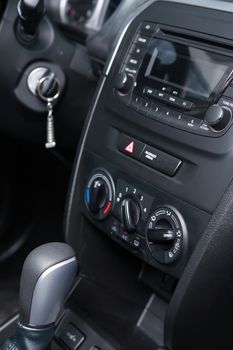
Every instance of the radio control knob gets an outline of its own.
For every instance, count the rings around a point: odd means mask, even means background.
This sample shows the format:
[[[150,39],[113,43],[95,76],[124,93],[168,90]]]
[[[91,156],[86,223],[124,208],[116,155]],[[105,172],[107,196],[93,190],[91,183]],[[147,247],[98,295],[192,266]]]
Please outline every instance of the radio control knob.
[[[139,203],[137,203],[137,201],[132,198],[128,197],[129,198],[125,198],[122,202],[121,209],[122,220],[124,228],[128,233],[132,233],[136,231],[136,227],[140,219],[140,216],[141,212]]]
[[[205,115],[205,119],[211,127],[212,131],[217,132],[224,130],[229,123],[232,117],[232,112],[230,108],[216,104],[215,104],[211,106],[210,106]]]
[[[121,96],[122,95],[127,95],[131,90],[133,86],[134,82],[134,77],[131,75],[124,72],[121,72],[120,74],[119,72],[115,79],[115,88]]]

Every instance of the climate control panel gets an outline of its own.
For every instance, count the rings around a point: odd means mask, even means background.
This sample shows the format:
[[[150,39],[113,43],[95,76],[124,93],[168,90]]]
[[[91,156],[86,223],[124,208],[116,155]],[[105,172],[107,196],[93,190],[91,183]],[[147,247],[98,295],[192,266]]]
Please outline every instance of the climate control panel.
[[[94,222],[98,223],[103,231],[109,235],[115,240],[133,253],[137,254],[144,260],[152,265],[156,262],[163,265],[171,264],[178,261],[187,248],[187,231],[184,219],[179,211],[168,204],[159,207],[160,203],[148,192],[121,179],[114,181],[109,173],[103,170],[96,170],[87,183],[85,190],[85,201],[88,214]]]

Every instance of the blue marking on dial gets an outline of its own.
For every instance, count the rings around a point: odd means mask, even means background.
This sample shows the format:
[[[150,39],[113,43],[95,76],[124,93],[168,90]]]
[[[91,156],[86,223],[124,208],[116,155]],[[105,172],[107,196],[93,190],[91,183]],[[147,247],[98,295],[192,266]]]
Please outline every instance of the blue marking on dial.
[[[86,199],[88,205],[90,202],[90,190],[91,189],[87,188],[86,193]]]

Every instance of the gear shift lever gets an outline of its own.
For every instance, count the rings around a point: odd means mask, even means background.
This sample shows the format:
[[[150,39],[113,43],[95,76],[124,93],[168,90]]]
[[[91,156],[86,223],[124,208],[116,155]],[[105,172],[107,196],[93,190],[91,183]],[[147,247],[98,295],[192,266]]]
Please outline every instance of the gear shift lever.
[[[35,327],[47,326],[55,322],[64,300],[67,293],[70,289],[77,271],[77,262],[72,248],[66,244],[62,243],[50,243],[39,247],[32,251],[25,260],[21,276],[20,291],[20,322],[25,325]]]
[[[65,297],[69,291],[73,284],[75,276],[77,272],[77,262],[73,250],[69,245],[62,243],[50,243],[41,246],[32,251],[26,259],[22,271],[20,289],[20,307],[19,322],[17,326],[15,337],[8,339],[1,350],[7,349],[22,350],[41,350],[46,348],[51,340],[54,332],[54,326],[55,322],[64,302]],[[15,347],[8,347],[13,343]]]

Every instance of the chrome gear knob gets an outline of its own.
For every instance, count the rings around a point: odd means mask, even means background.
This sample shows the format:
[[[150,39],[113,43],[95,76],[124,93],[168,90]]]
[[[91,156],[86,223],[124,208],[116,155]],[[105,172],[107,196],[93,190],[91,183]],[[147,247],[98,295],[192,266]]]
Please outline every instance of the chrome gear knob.
[[[62,307],[66,296],[73,285],[76,274],[77,274],[78,266],[74,251],[70,246],[64,243],[48,243],[33,250],[26,259],[22,270],[20,286],[20,310],[19,319],[20,323],[29,327],[37,327],[35,328],[45,327],[54,323],[55,322]]]

